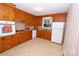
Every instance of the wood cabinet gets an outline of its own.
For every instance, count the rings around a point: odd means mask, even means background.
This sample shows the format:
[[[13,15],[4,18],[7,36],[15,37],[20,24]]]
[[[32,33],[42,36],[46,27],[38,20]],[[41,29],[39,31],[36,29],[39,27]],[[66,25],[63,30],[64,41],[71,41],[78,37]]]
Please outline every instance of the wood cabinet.
[[[17,43],[20,44],[28,40],[32,39],[32,32],[30,31],[26,32],[18,33],[16,35]]]
[[[33,25],[36,26],[41,26],[42,24],[42,17],[40,16],[34,16]]]
[[[15,19],[18,20],[23,20],[24,17],[22,16],[24,16],[21,10],[20,10],[16,8],[15,9]]]
[[[1,40],[0,44],[1,42],[0,47],[1,48],[0,52],[2,52],[7,49],[9,49],[12,45],[11,44],[11,40],[7,38],[5,39],[6,38],[1,38]]]
[[[19,9],[15,7],[15,5],[8,3],[0,3],[0,20],[10,21],[19,20],[23,20],[26,24],[31,26],[32,24],[33,26],[33,18],[34,16],[26,12]]]
[[[0,37],[0,52],[2,52],[3,51],[2,46],[2,41]]]
[[[23,20],[26,24],[27,25],[31,26],[32,24],[33,26],[33,15],[32,15],[28,13],[23,11],[16,8],[15,9],[15,20]]]
[[[37,37],[43,38],[49,40],[51,40],[51,31],[45,30],[37,30]]]
[[[0,52],[2,52],[12,47],[13,46],[12,43],[13,42],[11,38],[11,37],[8,36],[6,37],[1,38],[1,40],[0,44],[1,42],[0,47],[1,48]]]
[[[52,15],[54,19],[52,20],[55,22],[65,22],[66,21],[66,17],[67,13],[60,13],[51,15],[51,17]]]
[[[56,14],[52,14],[41,16],[34,16],[34,22],[33,20],[34,26],[41,26],[42,24],[42,18],[45,17],[50,17],[48,16],[53,17],[52,21],[53,19],[53,22],[65,22],[66,21],[66,17],[67,13],[58,13]]]
[[[0,20],[11,21],[13,21],[15,17],[14,7],[11,6],[5,3],[0,3]]]
[[[32,31],[27,31],[29,32],[21,32],[17,33],[14,35],[8,36],[1,38],[0,39],[0,52],[2,52],[8,49],[20,44],[31,39],[32,39]]]

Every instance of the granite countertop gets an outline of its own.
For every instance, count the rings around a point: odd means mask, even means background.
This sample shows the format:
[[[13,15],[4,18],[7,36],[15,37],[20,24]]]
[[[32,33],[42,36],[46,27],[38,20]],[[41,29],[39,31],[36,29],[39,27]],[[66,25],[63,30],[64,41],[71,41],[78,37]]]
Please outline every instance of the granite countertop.
[[[46,29],[42,28],[37,30],[46,30],[51,32],[53,30],[51,29]]]
[[[38,30],[43,30],[52,31],[52,28],[46,28],[38,27]]]

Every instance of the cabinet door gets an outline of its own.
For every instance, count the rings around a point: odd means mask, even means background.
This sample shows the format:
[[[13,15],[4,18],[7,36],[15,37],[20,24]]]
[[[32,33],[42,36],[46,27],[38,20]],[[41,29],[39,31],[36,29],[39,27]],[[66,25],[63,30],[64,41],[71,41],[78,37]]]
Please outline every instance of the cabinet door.
[[[43,38],[49,40],[51,40],[51,32],[46,30],[37,30],[37,37]]]
[[[19,36],[19,43],[21,43],[25,42],[25,35],[24,37],[25,34],[24,33],[20,33]]]
[[[42,24],[42,17],[40,16],[34,16],[33,25],[36,26],[41,26]]]
[[[2,42],[0,42],[0,53],[6,50],[4,47],[4,43]]]
[[[0,52],[2,52],[12,47],[12,42],[10,38],[8,37],[3,37],[2,39],[1,37],[0,44]]]
[[[28,40],[32,39],[32,32],[30,31],[26,32],[24,32],[19,34],[19,42],[22,43]]]
[[[50,31],[46,31],[45,33],[45,37],[47,40],[51,40],[51,32]]]
[[[2,49],[2,42],[0,37],[0,52],[4,51]]]
[[[37,30],[37,37],[40,37],[41,33],[40,30]]]
[[[45,31],[43,30],[38,30],[37,32],[37,36],[43,38],[45,38]]]
[[[13,21],[15,16],[14,7],[10,6],[7,5],[5,11],[6,9],[6,12],[7,20],[12,21]]]
[[[37,30],[37,37],[40,37],[41,33],[41,31],[39,30]]]
[[[8,21],[13,21],[15,16],[14,7],[8,5],[3,3],[1,3],[0,6],[0,20],[8,20],[6,21],[10,20]]]
[[[31,39],[32,39],[32,31],[28,31],[30,32],[27,32],[27,36],[28,40]]]
[[[6,50],[12,47],[12,42],[10,38],[8,37],[4,37],[2,40],[3,46],[5,50]]]
[[[5,14],[6,14],[4,5],[2,4],[0,4],[0,20],[6,19],[5,18]]]
[[[9,37],[11,41],[11,45],[13,46],[16,46],[17,44],[17,42],[16,35],[13,35],[9,36]]]
[[[1,51],[0,49],[0,52],[2,52],[10,48],[11,46],[12,45],[8,43],[10,43],[10,41],[4,38],[1,38],[0,47]]]
[[[15,39],[18,45],[19,44],[20,44],[21,37],[20,39],[21,36],[20,33],[16,33],[15,38]]]

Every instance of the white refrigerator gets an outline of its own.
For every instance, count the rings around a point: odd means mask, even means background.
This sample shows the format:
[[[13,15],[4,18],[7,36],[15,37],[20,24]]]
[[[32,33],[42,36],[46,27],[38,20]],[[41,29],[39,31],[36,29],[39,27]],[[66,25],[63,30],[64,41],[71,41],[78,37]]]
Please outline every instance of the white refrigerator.
[[[65,22],[53,22],[52,25],[52,31],[51,42],[53,42],[57,43],[62,44],[63,36],[64,32]]]

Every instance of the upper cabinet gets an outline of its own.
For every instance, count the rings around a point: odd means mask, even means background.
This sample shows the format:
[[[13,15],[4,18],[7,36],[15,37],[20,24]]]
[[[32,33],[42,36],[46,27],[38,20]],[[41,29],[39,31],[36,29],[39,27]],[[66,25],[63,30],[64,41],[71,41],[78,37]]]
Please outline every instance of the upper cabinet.
[[[55,14],[49,16],[53,16],[53,21],[56,22],[65,22],[66,21],[66,17],[67,13],[59,13]]]
[[[22,11],[16,8],[15,9],[15,20],[24,20],[24,16],[25,16]]]
[[[41,26],[42,24],[42,17],[40,16],[34,16],[33,25],[36,26]]]
[[[42,24],[42,18],[45,17],[49,17],[49,16],[53,18],[53,20],[52,18],[53,22],[65,22],[66,21],[66,17],[67,13],[56,13],[58,14],[53,14],[41,16],[36,16],[34,17],[34,21],[33,22],[35,26],[41,26]]]
[[[10,20],[8,21],[13,21],[15,17],[15,13],[14,8],[12,5],[3,3],[0,3],[0,20],[6,20],[4,21]]]
[[[0,20],[11,21],[19,20],[23,20],[26,24],[26,25],[31,26],[41,26],[42,24],[42,18],[45,17],[49,17],[47,16],[53,17],[53,21],[56,22],[62,22],[66,21],[66,13],[60,13],[47,15],[41,16],[35,16],[31,14],[30,14],[27,12],[21,10],[17,8],[16,7],[16,6],[10,3],[0,3]]]
[[[31,26],[32,24],[33,26],[33,15],[32,15],[28,13],[23,11],[16,8],[15,9],[15,20],[23,20],[26,24],[27,25]]]
[[[0,20],[9,21],[22,20],[28,25],[33,25],[33,15],[30,14],[15,7],[15,5],[8,3],[0,3]]]

